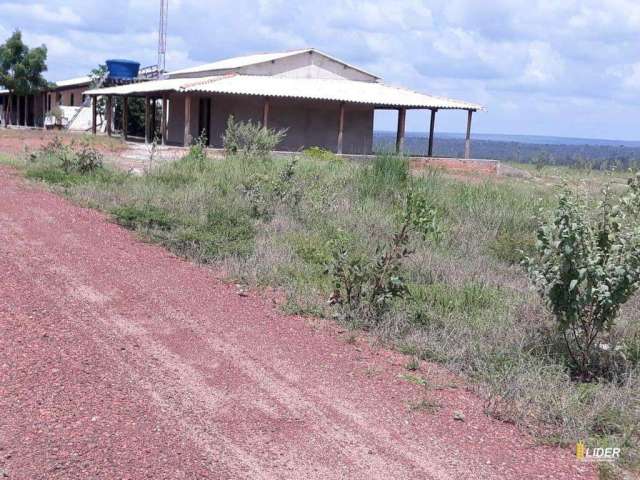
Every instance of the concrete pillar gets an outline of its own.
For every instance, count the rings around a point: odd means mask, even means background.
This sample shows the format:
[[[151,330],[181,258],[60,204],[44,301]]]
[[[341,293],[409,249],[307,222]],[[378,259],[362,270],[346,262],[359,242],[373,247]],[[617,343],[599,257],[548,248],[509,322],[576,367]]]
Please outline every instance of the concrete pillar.
[[[471,139],[471,126],[472,120],[473,110],[468,110],[467,127],[465,143],[465,159],[469,159],[470,157]]]
[[[430,124],[428,144],[428,151],[427,156],[432,158],[433,154],[434,131],[435,127],[435,120],[437,109],[431,109]]]
[[[127,141],[128,139],[128,97],[124,95],[123,100],[122,123],[122,132],[123,140]]]
[[[265,96],[265,99],[263,111],[263,126],[268,129],[268,122],[270,105],[269,98]]]
[[[108,94],[106,102],[106,124],[107,122],[106,129],[107,134],[110,138],[112,135],[112,123],[113,103],[112,96]]]
[[[157,124],[157,117],[156,119],[157,114],[156,109],[157,105],[155,97],[151,97],[150,101],[151,115],[152,119],[151,126],[151,132],[150,141],[152,141],[156,138]]]
[[[396,153],[399,154],[403,153],[404,149],[405,128],[406,118],[406,109],[401,107],[398,111],[397,133],[396,140]]]
[[[144,100],[144,110],[145,132],[145,143],[148,143],[150,139],[150,128],[149,107],[149,97],[145,95]]]
[[[161,130],[161,139],[162,145],[166,145],[167,137],[167,115],[168,99],[166,94],[163,94],[162,101],[162,107]]]
[[[92,134],[96,136],[97,130],[97,96],[93,94],[92,99]]]
[[[344,102],[340,102],[339,119],[338,137],[337,142],[337,154],[342,154],[343,150],[343,144],[344,122],[345,106]]]
[[[192,101],[191,96],[187,95],[185,97],[185,111],[184,134],[184,146],[188,146],[192,144],[191,125],[191,103]]]

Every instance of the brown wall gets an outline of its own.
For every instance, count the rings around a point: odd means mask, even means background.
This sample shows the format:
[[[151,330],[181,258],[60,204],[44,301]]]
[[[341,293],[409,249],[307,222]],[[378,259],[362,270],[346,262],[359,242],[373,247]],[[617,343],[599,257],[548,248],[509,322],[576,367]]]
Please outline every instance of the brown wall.
[[[43,126],[44,112],[44,107],[43,103],[44,95],[40,94],[25,96],[8,95],[2,95],[2,125],[6,120],[12,125],[39,126]],[[11,103],[10,118],[7,118],[7,105]],[[26,104],[26,119],[25,116],[25,102]]]
[[[339,103],[304,100],[271,98],[270,103],[268,127],[278,129],[287,129],[286,137],[278,149],[288,151],[295,151],[313,146],[318,146],[332,151],[336,151],[339,123]],[[255,96],[227,95],[215,95],[211,97],[210,134],[209,144],[214,147],[222,147],[222,138],[229,115],[233,115],[236,120],[262,122],[263,116],[264,98]],[[346,105],[343,141],[343,153],[348,154],[368,154],[372,152],[373,130],[373,108],[369,106]],[[180,144],[184,141],[184,96],[175,94],[170,99],[168,133],[168,143]],[[199,97],[195,95],[192,99],[191,114],[191,134],[194,138],[198,136],[203,126],[199,125]]]
[[[84,86],[77,87],[66,89],[59,89],[52,91],[48,94],[51,98],[51,109],[55,106],[82,106],[82,97],[83,91],[87,90],[88,86]],[[73,103],[70,101],[73,94]]]

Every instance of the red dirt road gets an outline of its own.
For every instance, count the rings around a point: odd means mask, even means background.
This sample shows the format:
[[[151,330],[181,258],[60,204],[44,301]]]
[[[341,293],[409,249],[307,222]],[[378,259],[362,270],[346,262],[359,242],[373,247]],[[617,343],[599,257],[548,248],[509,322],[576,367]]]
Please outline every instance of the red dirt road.
[[[253,294],[243,298],[207,270],[172,256],[161,248],[138,241],[133,234],[109,222],[101,213],[77,207],[61,198],[26,183],[11,171],[0,167],[0,470],[10,479],[301,479],[562,479],[595,478],[593,468],[577,462],[569,450],[533,446],[533,441],[509,425],[490,419],[482,413],[482,401],[463,388],[428,389],[403,379],[405,358],[361,341],[350,345],[333,325],[279,314],[268,299]],[[445,381],[442,371],[423,364],[421,373],[431,383]],[[434,413],[410,406],[427,397],[443,406]],[[455,410],[464,411],[465,421],[453,420]]]

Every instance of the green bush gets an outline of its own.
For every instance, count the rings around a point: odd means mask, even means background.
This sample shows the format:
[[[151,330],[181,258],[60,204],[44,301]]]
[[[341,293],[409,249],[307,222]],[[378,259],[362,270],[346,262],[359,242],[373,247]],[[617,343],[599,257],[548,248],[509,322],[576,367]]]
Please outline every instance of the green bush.
[[[176,221],[172,219],[170,215],[167,211],[146,203],[142,208],[135,205],[125,205],[120,207],[114,208],[111,212],[117,223],[131,229],[144,228],[148,229],[171,230],[177,225]]]
[[[74,140],[68,145],[62,142],[57,136],[40,150],[31,154],[29,159],[32,164],[40,163],[49,168],[61,168],[66,174],[77,173],[81,175],[92,173],[103,168],[103,158],[102,154],[87,142],[80,142],[78,145]]]
[[[342,163],[344,160],[340,157],[331,151],[317,146],[313,146],[304,150],[302,153],[311,159],[325,162],[329,162]]]
[[[603,192],[603,198],[599,203],[596,215],[592,215],[584,200],[567,188],[559,195],[557,208],[549,220],[543,220],[538,231],[536,244],[537,256],[526,258],[523,262],[531,279],[554,316],[558,329],[564,340],[571,367],[580,378],[588,380],[595,376],[613,372],[606,372],[605,360],[612,348],[607,337],[613,327],[621,306],[640,288],[640,233],[635,202],[639,188],[631,182],[630,195],[616,199],[607,186]]]
[[[240,121],[236,122],[233,116],[229,116],[227,126],[223,138],[223,145],[227,154],[236,154],[246,157],[253,157],[265,160],[276,147],[284,138],[286,134],[286,129],[276,130],[272,130],[252,121],[244,122]]]

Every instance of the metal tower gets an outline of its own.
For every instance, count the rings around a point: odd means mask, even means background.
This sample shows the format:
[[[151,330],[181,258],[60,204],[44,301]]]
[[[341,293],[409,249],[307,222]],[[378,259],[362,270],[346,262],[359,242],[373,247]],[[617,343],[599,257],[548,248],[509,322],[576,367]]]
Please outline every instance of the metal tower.
[[[168,4],[168,0],[160,0],[160,20],[159,24],[158,47],[158,60],[157,58],[158,74],[161,75],[165,71],[166,67],[165,54],[166,56],[167,34]]]

